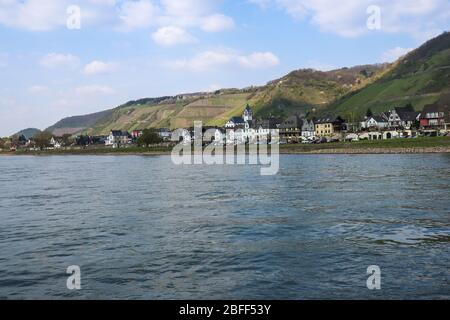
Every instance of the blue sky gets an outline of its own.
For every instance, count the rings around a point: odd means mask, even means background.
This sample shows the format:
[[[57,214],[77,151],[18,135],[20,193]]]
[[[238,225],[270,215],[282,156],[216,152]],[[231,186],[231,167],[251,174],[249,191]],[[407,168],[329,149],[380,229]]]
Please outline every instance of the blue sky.
[[[45,128],[64,117],[98,111],[117,106],[131,99],[210,90],[226,87],[243,87],[263,84],[296,69],[308,67],[323,70],[356,65],[392,61],[431,38],[449,29],[450,13],[450,2],[445,0],[343,0],[338,3],[332,0],[67,0],[0,0],[0,136],[5,136],[27,127]],[[67,9],[75,4],[75,11]]]

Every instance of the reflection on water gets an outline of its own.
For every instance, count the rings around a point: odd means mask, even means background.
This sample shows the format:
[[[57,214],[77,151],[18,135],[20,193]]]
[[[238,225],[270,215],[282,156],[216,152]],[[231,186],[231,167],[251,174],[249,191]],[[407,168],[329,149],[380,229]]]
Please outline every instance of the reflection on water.
[[[169,157],[120,156],[20,157],[0,157],[0,298],[102,298],[175,299],[216,298],[220,299],[397,298],[450,298],[450,155],[346,155],[282,156],[280,172],[277,176],[261,177],[257,166],[173,166]],[[79,264],[82,271],[82,290],[75,292],[66,290],[66,267]],[[382,272],[382,291],[369,291],[366,287],[366,267],[379,264]]]

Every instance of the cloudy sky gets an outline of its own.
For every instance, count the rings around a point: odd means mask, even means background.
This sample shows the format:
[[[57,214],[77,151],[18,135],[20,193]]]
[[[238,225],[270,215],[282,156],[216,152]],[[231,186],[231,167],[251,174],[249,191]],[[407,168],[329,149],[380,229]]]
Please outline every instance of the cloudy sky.
[[[89,113],[113,107],[132,99],[199,91],[209,91],[224,87],[241,87],[263,84],[295,69],[308,67],[324,70],[353,65],[392,61],[436,35],[450,28],[450,2],[446,0],[340,0],[338,6],[336,0],[0,0],[0,136],[10,135],[23,128],[32,127],[44,128],[67,116]]]

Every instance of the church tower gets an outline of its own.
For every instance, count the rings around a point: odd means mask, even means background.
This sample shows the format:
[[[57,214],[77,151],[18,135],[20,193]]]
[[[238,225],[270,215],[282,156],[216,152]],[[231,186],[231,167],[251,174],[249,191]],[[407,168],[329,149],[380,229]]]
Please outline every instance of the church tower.
[[[245,122],[252,121],[253,119],[253,112],[249,105],[247,103],[247,106],[244,112],[243,119]]]

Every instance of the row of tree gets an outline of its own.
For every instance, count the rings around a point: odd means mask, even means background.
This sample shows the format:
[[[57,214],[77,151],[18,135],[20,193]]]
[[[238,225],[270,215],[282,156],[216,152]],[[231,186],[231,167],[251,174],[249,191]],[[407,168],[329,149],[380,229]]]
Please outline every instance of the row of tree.
[[[153,145],[161,143],[163,140],[159,135],[157,130],[153,129],[147,129],[143,131],[142,135],[138,138],[136,142],[139,146],[143,146],[147,147]],[[46,148],[51,147],[51,142],[52,138],[55,138],[51,132],[43,131],[36,134],[30,139],[33,146],[42,150]],[[61,137],[56,138],[64,145],[67,146],[74,144],[79,145],[86,145],[97,142],[91,137],[81,135],[74,139],[70,134],[66,134]],[[10,138],[0,138],[0,149],[8,149],[12,146],[22,146],[26,144],[28,140],[23,136],[14,136]]]
[[[38,148],[43,149],[51,146],[51,142],[52,138],[54,138],[53,134],[47,131],[43,131],[36,134],[30,139],[31,145]],[[8,149],[14,146],[14,147],[23,146],[27,144],[28,140],[25,136],[21,135],[16,135],[9,138],[0,138],[0,149]],[[70,145],[73,141],[70,134],[66,134],[59,138],[58,139],[65,145]]]

